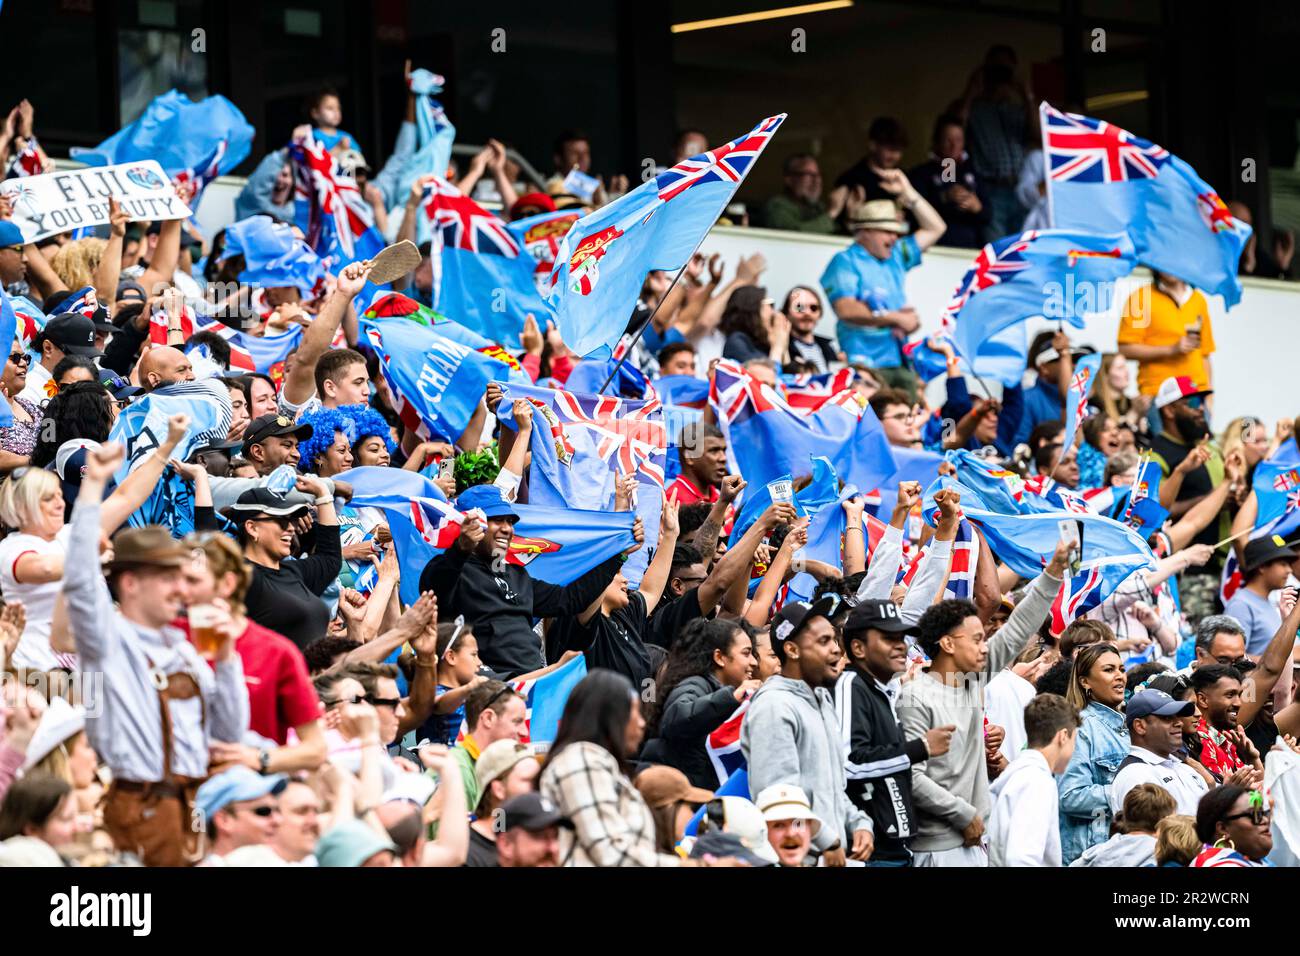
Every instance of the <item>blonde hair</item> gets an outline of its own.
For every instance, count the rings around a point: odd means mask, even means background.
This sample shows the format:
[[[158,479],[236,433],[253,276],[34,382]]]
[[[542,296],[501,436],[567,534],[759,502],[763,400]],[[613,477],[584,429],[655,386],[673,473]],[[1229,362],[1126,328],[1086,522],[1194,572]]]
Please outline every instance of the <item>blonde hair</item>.
[[[1095,381],[1093,393],[1095,398],[1099,399],[1103,414],[1117,422],[1122,418],[1128,406],[1127,398],[1110,384],[1109,373],[1114,361],[1128,361],[1118,353],[1104,353],[1097,377]]]
[[[244,600],[251,581],[251,571],[243,554],[233,540],[223,534],[209,534],[205,536],[191,536],[185,539],[185,544],[193,548],[203,551],[214,578],[218,580],[227,574],[233,574],[236,580],[234,592],[226,599],[235,610],[240,611],[244,610]]]
[[[1256,416],[1241,416],[1230,421],[1223,431],[1220,446],[1222,455],[1225,459],[1234,451],[1244,448],[1246,438],[1245,434],[1248,428],[1266,428]]]
[[[1186,867],[1201,852],[1202,844],[1196,832],[1195,820],[1192,816],[1175,814],[1164,817],[1156,824],[1156,844],[1154,855],[1157,866],[1172,862]]]
[[[70,290],[76,291],[84,287],[94,285],[94,274],[98,267],[107,243],[104,239],[89,237],[67,243],[61,247],[51,260],[51,268]]]
[[[60,483],[53,473],[43,468],[30,467],[20,478],[10,478],[0,483],[0,522],[9,528],[20,529],[34,525],[38,519],[41,501],[48,493],[61,494]]]
[[[71,753],[79,737],[84,737],[85,731],[81,730],[76,732],[58,744],[44,757],[34,765],[30,772],[45,772],[64,780],[70,785],[75,787],[69,762]]]

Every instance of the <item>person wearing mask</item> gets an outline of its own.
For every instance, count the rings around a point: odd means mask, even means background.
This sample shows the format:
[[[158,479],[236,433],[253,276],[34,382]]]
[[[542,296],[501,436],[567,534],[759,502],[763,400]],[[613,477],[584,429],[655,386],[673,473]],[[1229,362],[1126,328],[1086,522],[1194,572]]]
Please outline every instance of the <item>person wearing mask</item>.
[[[1154,784],[1167,790],[1175,800],[1174,812],[1193,816],[1200,798],[1209,790],[1204,779],[1178,756],[1183,746],[1182,720],[1194,712],[1194,703],[1176,699],[1160,690],[1145,689],[1135,693],[1125,706],[1125,720],[1131,740],[1130,752],[1120,764],[1109,793],[1111,811],[1117,815],[1124,806],[1126,794],[1144,782]]]
[[[770,623],[772,646],[782,664],[781,673],[765,682],[754,695],[740,731],[741,748],[748,766],[750,791],[755,797],[771,786],[785,783],[800,787],[809,797],[812,809],[824,823],[811,844],[826,866],[845,866],[846,860],[867,861],[873,849],[872,819],[849,799],[838,721],[831,692],[838,677],[842,655],[832,619],[840,603],[836,595],[827,595],[811,605],[800,602],[787,603]]]
[[[1067,768],[1075,747],[1076,733],[1080,720],[1078,711],[1059,695],[1049,693],[1036,695],[1026,706],[1024,712],[1026,747],[989,788],[993,805],[989,823],[990,866],[1057,867],[1062,864],[1058,816],[1058,797],[1055,776]]]
[[[1131,745],[1120,707],[1125,699],[1126,677],[1120,654],[1110,642],[1085,645],[1074,653],[1067,700],[1083,713],[1074,755],[1059,781],[1060,823],[1063,862],[1070,865],[1090,847],[1105,842],[1109,835],[1112,813],[1109,797],[1110,787]]]
[[[559,858],[563,866],[625,866],[638,867],[677,866],[687,864],[679,856],[658,852],[654,815],[626,772],[632,755],[640,748],[645,728],[639,695],[623,675],[599,669],[585,676],[569,695],[540,780],[540,794],[572,823],[572,830],[561,832]],[[504,865],[507,853],[503,844],[497,848]]]
[[[1196,833],[1204,848],[1189,866],[1196,867],[1264,867],[1273,865],[1266,859],[1274,846],[1270,822],[1271,812],[1261,791],[1230,784],[1226,784],[1206,794],[1199,804],[1196,817]]]
[[[904,620],[897,605],[891,600],[863,599],[850,612],[842,630],[850,664],[836,681],[834,695],[846,760],[847,791],[850,801],[871,818],[877,843],[868,866],[911,866],[911,845],[917,823],[912,797],[912,765],[947,753],[956,727],[952,725],[931,728],[921,737],[906,740],[897,712],[902,673],[907,669],[907,636],[917,634],[917,628]]]
[[[689,623],[670,651],[658,681],[658,693],[663,695],[664,704],[652,717],[649,737],[657,744],[657,759],[683,773],[695,788],[714,789],[721,783],[720,775],[709,756],[706,744],[708,735],[726,722],[761,684],[755,677],[756,665],[751,637],[735,622],[719,619],[709,620],[697,618]]]
[[[87,731],[94,747],[113,774],[104,810],[104,824],[118,849],[138,853],[147,865],[187,865],[200,859],[190,821],[197,784],[207,776],[210,747],[214,741],[238,742],[249,724],[249,705],[242,667],[228,620],[215,623],[220,640],[210,668],[181,633],[170,626],[180,611],[183,594],[182,566],[191,559],[187,550],[160,527],[131,528],[116,534],[106,580],[99,561],[101,503],[106,482],[124,460],[123,448],[113,445],[90,450],[71,524],[64,577],[68,622],[83,669],[104,673],[104,694],[97,716],[87,717]]]

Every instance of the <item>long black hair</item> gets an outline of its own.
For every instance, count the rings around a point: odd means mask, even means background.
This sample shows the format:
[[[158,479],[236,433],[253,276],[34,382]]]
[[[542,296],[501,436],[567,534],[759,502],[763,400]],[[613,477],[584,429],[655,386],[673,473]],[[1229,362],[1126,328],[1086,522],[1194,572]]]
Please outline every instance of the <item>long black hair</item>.
[[[656,681],[656,690],[652,712],[647,721],[647,740],[657,736],[660,721],[669,696],[679,683],[690,677],[710,674],[714,668],[713,653],[720,650],[725,656],[738,636],[749,639],[738,623],[730,620],[696,618],[687,624],[670,650]]]
[[[737,331],[746,334],[757,347],[767,349],[770,345],[767,330],[762,321],[762,305],[767,295],[765,288],[757,286],[743,286],[733,291],[727,301],[718,327],[725,336]]]
[[[621,766],[627,763],[626,731],[635,694],[634,686],[624,675],[608,669],[595,669],[579,682],[570,694],[563,710],[556,738],[551,748],[548,759],[552,759],[570,744],[586,742],[596,744],[611,753]]]
[[[111,395],[99,381],[74,383],[61,388],[50,400],[45,409],[43,421],[48,420],[54,423],[53,429],[42,427],[32,454],[32,466],[44,467],[54,460],[58,448],[65,442],[75,439],[87,439],[102,443],[107,441],[112,423]]]
[[[1216,843],[1217,825],[1229,812],[1238,799],[1248,791],[1244,788],[1231,784],[1225,784],[1207,792],[1199,802],[1196,815],[1196,829],[1198,838],[1207,846]]]

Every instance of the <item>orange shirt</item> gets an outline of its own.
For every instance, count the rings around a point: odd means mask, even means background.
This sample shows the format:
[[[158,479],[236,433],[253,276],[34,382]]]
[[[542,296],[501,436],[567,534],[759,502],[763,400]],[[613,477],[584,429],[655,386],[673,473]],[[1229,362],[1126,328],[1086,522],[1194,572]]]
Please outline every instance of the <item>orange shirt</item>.
[[[1172,297],[1152,285],[1136,290],[1126,301],[1118,334],[1118,343],[1163,346],[1175,345],[1185,335],[1199,327],[1201,342],[1200,348],[1190,353],[1139,362],[1138,389],[1141,394],[1154,395],[1167,377],[1188,376],[1200,387],[1210,387],[1209,371],[1206,359],[1216,350],[1208,306],[1203,294],[1195,289],[1180,307]]]

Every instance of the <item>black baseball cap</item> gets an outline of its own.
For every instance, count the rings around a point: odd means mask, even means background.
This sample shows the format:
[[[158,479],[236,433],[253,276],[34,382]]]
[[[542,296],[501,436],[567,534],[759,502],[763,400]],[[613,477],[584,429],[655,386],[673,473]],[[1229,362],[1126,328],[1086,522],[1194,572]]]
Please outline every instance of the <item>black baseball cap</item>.
[[[245,453],[253,445],[272,437],[294,435],[300,442],[311,438],[314,428],[308,423],[298,424],[286,416],[275,413],[268,413],[253,420],[248,427],[242,446]]]
[[[850,613],[844,628],[846,633],[863,632],[869,629],[875,629],[887,634],[901,636],[918,634],[918,628],[914,625],[910,625],[903,620],[898,607],[893,601],[884,599],[862,600]]]
[[[521,828],[534,834],[551,826],[560,826],[573,830],[573,825],[548,798],[537,792],[529,792],[510,799],[501,807],[506,831],[517,828]]]
[[[1283,559],[1294,560],[1297,556],[1297,551],[1279,535],[1265,535],[1265,536],[1252,540],[1245,546],[1243,558],[1243,570],[1249,572],[1275,560]]]
[[[294,517],[306,512],[308,506],[301,502],[289,502],[286,498],[263,486],[255,486],[241,493],[234,504],[224,509],[222,513],[236,523],[258,516],[285,517]]]
[[[797,602],[786,603],[773,619],[770,626],[770,637],[775,645],[791,639],[798,630],[815,617],[831,619],[842,603],[842,599],[837,594],[827,594],[813,603]]]
[[[84,357],[95,358],[102,357],[105,353],[94,346],[96,329],[94,321],[79,313],[65,313],[50,317],[44,328],[33,341],[33,348],[38,351],[47,339],[65,353]]]
[[[113,369],[100,369],[100,381],[109,391],[116,400],[121,401],[129,398],[143,391],[142,387],[134,385],[126,378],[118,374]]]

